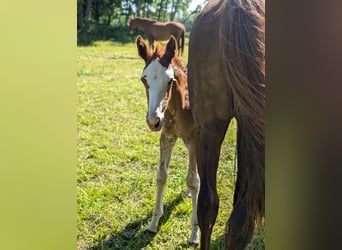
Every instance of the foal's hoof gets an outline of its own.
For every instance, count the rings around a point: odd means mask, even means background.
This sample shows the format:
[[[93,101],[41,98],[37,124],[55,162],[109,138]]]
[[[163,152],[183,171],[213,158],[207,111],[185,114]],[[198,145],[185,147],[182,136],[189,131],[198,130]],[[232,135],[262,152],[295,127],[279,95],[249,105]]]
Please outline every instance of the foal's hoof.
[[[198,241],[192,242],[189,241],[188,243],[190,247],[195,248],[197,248],[199,246],[199,242]]]
[[[155,236],[157,232],[149,231],[151,230],[147,229],[146,228],[145,233],[151,236]]]
[[[188,242],[190,246],[195,247],[199,245],[199,240],[197,234],[197,230],[196,232],[192,232],[192,234],[189,239]]]
[[[190,199],[192,197],[191,194],[190,190],[188,189],[186,189],[185,193],[185,197]]]

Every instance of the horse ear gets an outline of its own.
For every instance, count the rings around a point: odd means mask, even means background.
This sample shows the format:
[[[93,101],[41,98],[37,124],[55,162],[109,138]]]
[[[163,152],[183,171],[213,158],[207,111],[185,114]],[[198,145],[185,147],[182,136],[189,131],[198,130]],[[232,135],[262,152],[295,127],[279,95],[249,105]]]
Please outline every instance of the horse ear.
[[[168,67],[168,66],[171,62],[171,61],[176,54],[177,52],[177,42],[174,36],[172,35],[171,35],[168,42],[166,46],[166,50],[164,55],[161,59],[160,62],[163,66]]]
[[[150,49],[146,44],[141,36],[137,36],[136,43],[138,51],[139,56],[143,59],[145,60],[145,62],[149,59],[152,53],[151,53]]]

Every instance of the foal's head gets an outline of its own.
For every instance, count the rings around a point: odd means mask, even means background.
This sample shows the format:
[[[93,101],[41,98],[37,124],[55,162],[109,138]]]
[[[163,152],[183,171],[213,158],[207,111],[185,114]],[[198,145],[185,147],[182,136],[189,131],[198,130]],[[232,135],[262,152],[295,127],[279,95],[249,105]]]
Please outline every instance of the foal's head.
[[[145,67],[141,75],[141,79],[145,86],[148,103],[148,111],[146,116],[146,120],[149,126],[152,131],[158,131],[161,129],[165,111],[167,108],[171,85],[175,80],[175,70],[171,63],[171,61],[177,53],[177,43],[175,38],[171,36],[166,46],[165,51],[159,44],[157,45],[154,54],[150,49],[141,36],[137,36],[136,43],[139,55],[145,60]]]

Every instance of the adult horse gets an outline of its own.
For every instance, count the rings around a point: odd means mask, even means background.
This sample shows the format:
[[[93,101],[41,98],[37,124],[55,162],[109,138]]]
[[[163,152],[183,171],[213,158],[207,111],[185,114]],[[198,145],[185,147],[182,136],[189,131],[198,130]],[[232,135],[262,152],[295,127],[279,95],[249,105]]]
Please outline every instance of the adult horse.
[[[147,230],[156,234],[159,220],[163,213],[163,195],[171,154],[177,138],[181,138],[187,147],[189,154],[189,164],[188,173],[186,179],[188,189],[192,198],[192,216],[191,220],[192,228],[192,233],[189,239],[189,243],[198,244],[197,199],[199,188],[199,180],[196,163],[195,151],[194,128],[193,118],[189,109],[188,87],[187,80],[187,70],[180,58],[176,56],[177,47],[175,38],[171,36],[165,49],[158,44],[153,53],[145,43],[141,36],[138,36],[136,40],[137,49],[140,56],[145,62],[145,66],[141,76],[141,79],[145,87],[148,103],[148,111],[146,117],[147,124],[152,131],[158,131],[162,130],[160,138],[160,159],[156,179],[157,185],[156,202],[151,223],[149,225]]]
[[[181,23],[173,21],[171,22],[160,22],[152,19],[139,17],[130,17],[130,21],[129,30],[131,31],[138,28],[142,30],[146,36],[148,40],[151,47],[153,48],[154,41],[163,41],[168,40],[172,34],[176,39],[178,44],[177,44],[181,56],[183,54],[185,38],[185,34],[186,30],[185,26]]]
[[[264,113],[265,107],[265,43],[264,0],[211,0],[202,10],[194,24],[190,35],[188,69],[189,94],[196,131],[196,152],[198,168],[200,179],[200,190],[198,198],[198,220],[201,233],[201,249],[210,249],[210,238],[217,215],[219,204],[219,199],[216,188],[216,177],[221,145],[230,122],[234,116],[237,121],[237,177],[234,194],[233,209],[226,226],[225,243],[225,249],[234,250],[244,249],[251,239],[256,222],[260,222],[264,216],[264,195],[265,137],[264,133],[265,127]]]

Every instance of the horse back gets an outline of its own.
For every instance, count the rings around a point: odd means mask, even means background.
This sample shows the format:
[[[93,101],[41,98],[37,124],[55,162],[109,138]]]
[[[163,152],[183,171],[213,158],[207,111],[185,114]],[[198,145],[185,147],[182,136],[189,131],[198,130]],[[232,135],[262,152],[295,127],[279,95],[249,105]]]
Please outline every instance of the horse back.
[[[155,40],[168,40],[170,36],[171,35],[176,36],[174,37],[178,40],[185,31],[185,27],[183,24],[176,22],[169,22],[165,23],[161,22],[155,22],[150,25],[145,31],[146,35],[148,33],[153,36]]]

